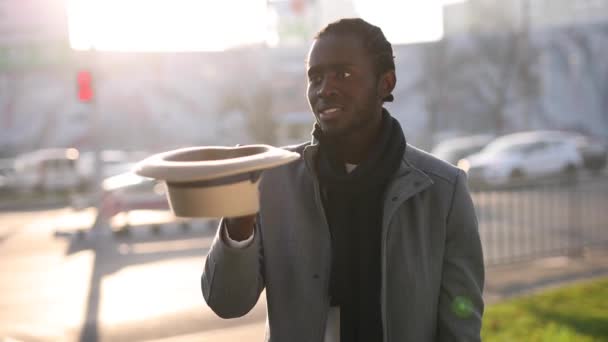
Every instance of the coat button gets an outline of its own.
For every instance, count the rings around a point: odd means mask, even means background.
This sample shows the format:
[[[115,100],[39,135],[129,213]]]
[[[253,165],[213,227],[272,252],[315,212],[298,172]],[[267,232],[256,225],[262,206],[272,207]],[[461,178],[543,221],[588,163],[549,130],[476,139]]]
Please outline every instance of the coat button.
[[[318,274],[314,274],[313,277],[313,279],[319,279],[319,275]]]
[[[394,196],[392,199],[393,203],[394,202],[398,200],[398,196]]]

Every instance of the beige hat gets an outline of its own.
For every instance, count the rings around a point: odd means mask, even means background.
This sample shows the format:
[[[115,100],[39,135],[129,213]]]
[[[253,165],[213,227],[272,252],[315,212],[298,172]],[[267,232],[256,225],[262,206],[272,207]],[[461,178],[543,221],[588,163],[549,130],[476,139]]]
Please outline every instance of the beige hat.
[[[136,165],[134,170],[138,175],[165,181],[167,186],[167,195],[170,206],[176,216],[189,217],[235,217],[253,214],[259,212],[259,194],[258,185],[264,170],[282,165],[298,159],[300,154],[267,145],[245,145],[237,147],[207,146],[186,148],[174,150],[157,154],[143,160]]]

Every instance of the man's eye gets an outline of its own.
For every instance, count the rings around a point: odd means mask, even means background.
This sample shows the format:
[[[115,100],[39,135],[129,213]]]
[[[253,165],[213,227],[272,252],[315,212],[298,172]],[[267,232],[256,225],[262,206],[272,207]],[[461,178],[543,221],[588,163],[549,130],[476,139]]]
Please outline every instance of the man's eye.
[[[309,81],[312,83],[320,83],[322,81],[322,77],[319,75],[314,75],[310,77],[309,76]]]
[[[349,72],[344,71],[339,73],[339,77],[343,79],[349,78],[351,75],[351,73]]]

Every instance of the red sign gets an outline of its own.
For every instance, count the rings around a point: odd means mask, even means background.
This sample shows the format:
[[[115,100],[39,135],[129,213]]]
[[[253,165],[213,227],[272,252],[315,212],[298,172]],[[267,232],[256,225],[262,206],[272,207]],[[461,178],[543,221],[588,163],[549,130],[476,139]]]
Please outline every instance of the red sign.
[[[90,71],[79,71],[77,75],[78,99],[82,102],[88,102],[92,101],[94,93],[93,92],[92,81],[92,77]]]

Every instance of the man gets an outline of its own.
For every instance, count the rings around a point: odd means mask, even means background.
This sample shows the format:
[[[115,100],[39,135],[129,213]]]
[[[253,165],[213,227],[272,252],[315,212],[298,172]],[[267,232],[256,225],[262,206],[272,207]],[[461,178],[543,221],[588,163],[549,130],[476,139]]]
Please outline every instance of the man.
[[[255,304],[262,290],[266,289],[268,316],[266,339],[270,341],[414,341],[479,341],[483,309],[482,292],[484,277],[483,258],[474,209],[463,172],[407,144],[400,125],[383,107],[384,101],[392,101],[396,79],[392,48],[380,29],[360,19],[344,19],[329,25],[316,36],[308,56],[308,101],[316,119],[312,142],[291,148],[303,155],[300,160],[265,172],[260,186],[261,208],[257,216],[224,219],[206,260],[201,289],[208,304],[221,318],[244,316]]]

